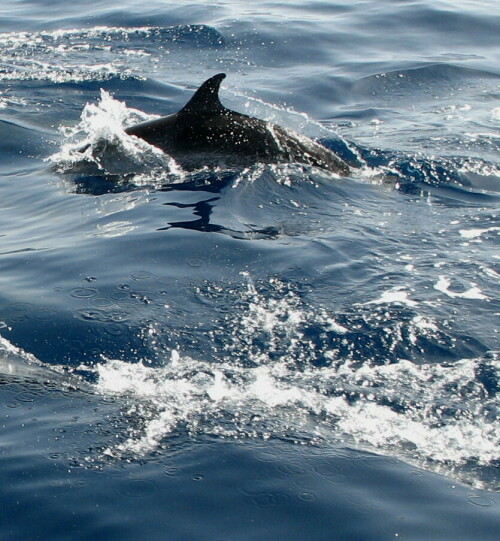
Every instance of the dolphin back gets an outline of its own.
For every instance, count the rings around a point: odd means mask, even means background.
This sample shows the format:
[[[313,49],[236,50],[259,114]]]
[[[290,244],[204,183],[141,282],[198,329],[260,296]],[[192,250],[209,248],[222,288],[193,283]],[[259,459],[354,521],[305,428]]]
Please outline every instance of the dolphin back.
[[[225,108],[219,100],[219,88],[226,74],[220,73],[205,81],[188,102],[178,113],[136,125],[125,130],[128,134],[141,138],[172,156],[184,169],[191,170],[209,166],[225,165],[232,166],[249,166],[258,162],[270,163],[295,162],[318,167],[337,174],[346,175],[350,173],[349,166],[334,153],[316,141],[287,129]]]

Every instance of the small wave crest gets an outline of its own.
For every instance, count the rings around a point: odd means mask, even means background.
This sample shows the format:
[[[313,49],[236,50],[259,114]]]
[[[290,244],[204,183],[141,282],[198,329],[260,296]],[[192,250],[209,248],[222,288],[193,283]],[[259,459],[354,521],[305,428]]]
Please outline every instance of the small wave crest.
[[[0,335],[0,374],[8,377],[23,378],[40,378],[45,379],[49,376],[52,378],[61,374],[57,367],[48,367],[29,352],[23,350],[12,343],[4,337]],[[0,329],[4,328],[7,326],[2,322],[0,322]]]

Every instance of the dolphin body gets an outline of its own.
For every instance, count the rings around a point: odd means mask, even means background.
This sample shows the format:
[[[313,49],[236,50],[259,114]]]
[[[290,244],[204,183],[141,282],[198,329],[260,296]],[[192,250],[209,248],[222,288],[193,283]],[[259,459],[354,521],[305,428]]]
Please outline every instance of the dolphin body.
[[[140,138],[164,151],[186,170],[193,170],[207,166],[249,166],[255,163],[275,163],[292,162],[315,166],[342,176],[349,176],[350,168],[341,158],[319,143],[280,126],[230,110],[222,105],[218,97],[219,87],[226,74],[221,73],[210,78],[201,85],[187,104],[177,113],[127,128],[126,133]]]

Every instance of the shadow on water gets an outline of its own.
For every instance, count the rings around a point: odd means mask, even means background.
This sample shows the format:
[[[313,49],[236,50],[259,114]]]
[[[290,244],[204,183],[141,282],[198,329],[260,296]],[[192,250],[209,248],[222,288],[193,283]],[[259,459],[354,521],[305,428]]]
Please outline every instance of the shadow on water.
[[[179,208],[192,208],[194,215],[199,217],[197,220],[172,222],[166,227],[158,228],[159,231],[166,230],[173,228],[192,229],[192,230],[210,232],[219,232],[223,230],[223,227],[210,223],[210,216],[215,202],[219,200],[219,197],[215,197],[207,200],[199,201],[193,204],[173,203],[164,203],[164,205]]]

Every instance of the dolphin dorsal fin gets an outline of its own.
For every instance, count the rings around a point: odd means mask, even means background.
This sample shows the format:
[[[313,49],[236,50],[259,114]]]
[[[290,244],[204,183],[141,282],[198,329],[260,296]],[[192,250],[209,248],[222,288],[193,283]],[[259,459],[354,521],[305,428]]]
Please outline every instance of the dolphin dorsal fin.
[[[218,95],[220,85],[222,81],[226,76],[224,73],[220,73],[206,80],[199,88],[187,104],[181,109],[180,113],[192,113],[201,112],[205,113],[210,112],[220,112],[226,109],[224,107],[220,102]]]

